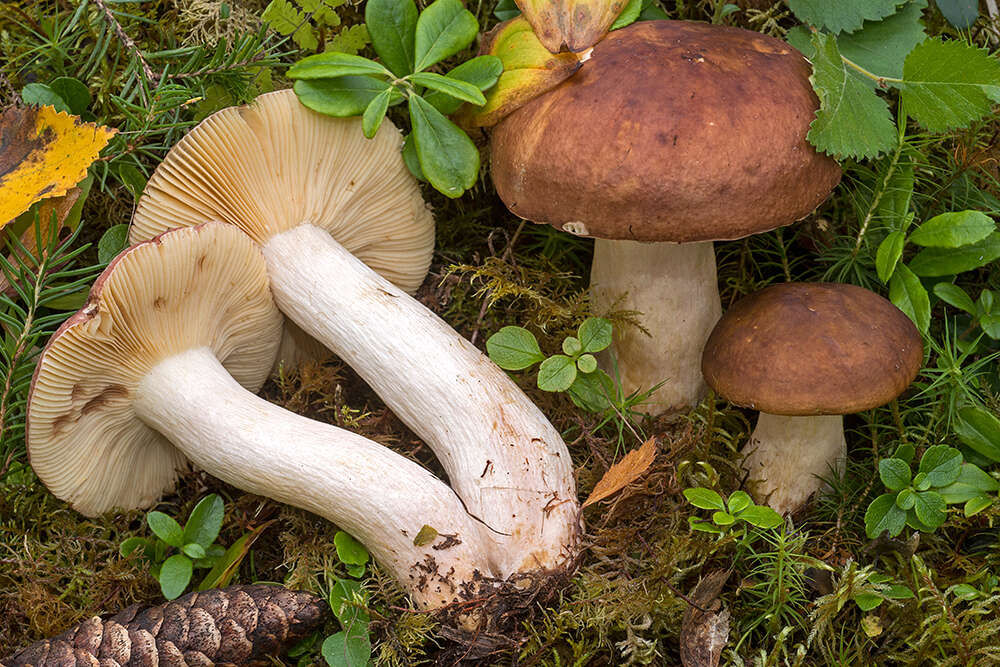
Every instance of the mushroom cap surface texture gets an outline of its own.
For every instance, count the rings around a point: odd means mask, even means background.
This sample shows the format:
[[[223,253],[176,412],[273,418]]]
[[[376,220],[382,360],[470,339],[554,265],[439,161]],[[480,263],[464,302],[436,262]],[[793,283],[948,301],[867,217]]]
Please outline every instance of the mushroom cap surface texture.
[[[224,109],[209,116],[174,146],[152,175],[138,204],[130,236],[132,242],[147,240],[171,228],[218,220],[236,225],[262,245],[271,237],[305,222],[326,230],[353,255],[407,292],[415,292],[425,277],[433,252],[434,220],[401,156],[402,134],[386,119],[373,139],[364,138],[360,118],[332,118],[310,110],[288,89],[262,95],[249,105]]]
[[[683,21],[644,21],[607,34],[578,72],[561,84],[518,109],[495,126],[491,139],[492,178],[498,193],[510,210],[524,219],[548,223],[575,234],[608,239],[683,242],[733,239],[787,225],[807,215],[828,196],[841,177],[837,161],[816,152],[805,137],[819,103],[809,83],[810,66],[802,54],[783,41],[747,30]]]
[[[828,283],[785,283],[768,287],[738,301],[722,316],[705,345],[701,369],[709,386],[734,404],[777,415],[797,416],[850,414],[886,404],[904,391],[920,370],[923,357],[922,338],[912,321],[890,301],[866,289],[852,285]]]
[[[51,338],[37,363],[28,404],[27,443],[31,467],[54,495],[65,500],[83,514],[94,515],[115,507],[145,507],[173,488],[178,471],[187,467],[186,458],[165,438],[138,419],[132,408],[133,397],[142,378],[161,360],[190,349],[208,347],[239,384],[256,393],[271,369],[280,339],[282,317],[273,302],[263,256],[250,238],[231,226],[213,223],[175,230],[122,251],[96,280],[86,305],[67,320]]]

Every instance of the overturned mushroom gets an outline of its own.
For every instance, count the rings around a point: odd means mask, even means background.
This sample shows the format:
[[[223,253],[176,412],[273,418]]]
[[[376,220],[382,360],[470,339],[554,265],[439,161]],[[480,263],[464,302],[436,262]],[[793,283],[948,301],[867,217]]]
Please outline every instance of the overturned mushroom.
[[[922,338],[911,320],[888,300],[868,290],[851,285],[827,283],[787,283],[772,286],[744,298],[732,306],[714,328],[705,346],[702,368],[709,386],[732,403],[760,411],[757,425],[746,446],[744,463],[754,495],[781,513],[794,511],[823,486],[820,477],[842,467],[847,455],[842,416],[873,408],[893,400],[912,382],[921,367],[923,355]]]
[[[96,281],[87,304],[54,334],[37,364],[28,406],[27,441],[31,467],[52,492],[86,515],[94,515],[115,507],[146,507],[174,486],[176,474],[188,461],[240,489],[314,512],[351,532],[405,585],[420,608],[439,608],[474,593],[484,578],[491,576],[481,524],[468,515],[452,490],[419,465],[359,435],[291,413],[254,395],[269,373],[283,321],[273,302],[263,257],[248,237],[227,224],[210,223],[167,233],[122,252]],[[414,541],[424,525],[436,529],[435,539]]]
[[[290,320],[341,357],[365,379],[398,417],[432,448],[469,512],[490,528],[492,565],[500,575],[561,569],[574,555],[581,526],[570,457],[560,435],[507,375],[427,308],[365,264],[377,268],[371,256],[352,253],[340,234],[366,240],[358,246],[373,251],[378,241],[412,236],[413,210],[424,210],[415,201],[404,204],[408,215],[389,218],[392,209],[384,210],[386,182],[416,187],[399,154],[401,135],[385,121],[372,144],[363,137],[359,120],[324,117],[301,106],[290,90],[262,96],[248,107],[226,109],[211,116],[179,142],[151,177],[134,217],[132,240],[148,239],[168,228],[217,218],[241,227],[262,246],[276,303]],[[321,221],[311,200],[317,197],[339,203],[325,208]]]
[[[785,42],[747,30],[681,21],[644,21],[607,34],[585,57],[582,67],[562,84],[517,109],[494,128],[491,138],[491,173],[497,192],[511,211],[521,217],[595,239],[590,292],[597,310],[640,310],[646,334],[635,328],[618,330],[613,348],[625,392],[646,390],[665,380],[647,406],[654,413],[686,410],[701,400],[705,385],[698,366],[703,345],[721,311],[712,241],[739,238],[789,224],[811,212],[825,198],[841,177],[837,162],[810,147],[805,136],[818,104],[809,82],[809,64],[802,55]]]

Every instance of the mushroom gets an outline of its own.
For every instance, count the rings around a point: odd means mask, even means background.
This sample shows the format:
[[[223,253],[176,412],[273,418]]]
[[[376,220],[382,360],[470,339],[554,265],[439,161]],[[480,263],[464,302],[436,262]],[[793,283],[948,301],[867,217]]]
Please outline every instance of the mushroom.
[[[496,190],[510,210],[520,217],[549,224],[574,234],[596,238],[591,276],[591,298],[596,310],[624,309],[642,312],[642,328],[618,329],[613,348],[625,393],[649,388],[666,379],[647,406],[655,413],[685,410],[698,402],[706,389],[699,369],[702,346],[721,311],[712,241],[739,238],[790,224],[811,212],[839,182],[840,170],[835,160],[817,153],[804,138],[818,104],[809,82],[810,67],[802,55],[783,41],[741,29],[678,21],[644,21],[610,33],[591,50],[579,71],[560,85],[513,112],[494,128],[491,138],[491,171]]]
[[[145,507],[173,488],[177,472],[189,462],[235,487],[317,513],[352,533],[409,591],[420,609],[435,609],[467,597],[492,575],[481,525],[467,514],[455,492],[419,465],[359,435],[291,413],[254,395],[266,378],[279,342],[282,319],[272,300],[264,259],[251,239],[229,225],[212,223],[173,231],[123,251],[96,280],[87,304],[52,336],[37,364],[28,405],[27,442],[32,469],[52,492],[89,517],[116,507]],[[425,525],[434,528],[434,539],[416,540]]]
[[[916,376],[923,362],[922,338],[911,320],[888,300],[872,292],[853,285],[826,283],[788,283],[771,286],[737,301],[718,322],[705,346],[701,370],[711,388],[734,404],[760,411],[757,425],[743,451],[743,465],[756,498],[782,513],[794,511],[823,486],[819,477],[842,467],[847,455],[842,416],[881,406],[900,395]]]
[[[363,137],[360,120],[325,117],[300,105],[291,90],[261,96],[251,106],[221,110],[204,121],[174,147],[150,179],[133,219],[132,241],[148,239],[169,228],[218,218],[245,230],[262,247],[276,303],[285,316],[348,363],[378,393],[388,407],[434,451],[468,512],[489,527],[491,564],[503,579],[515,573],[555,570],[565,567],[575,554],[581,526],[570,455],[559,434],[512,380],[470,343],[402,289],[373,270],[405,262],[401,248],[424,209],[423,201],[397,199],[388,190],[418,192],[400,154],[401,134],[386,120],[372,143]],[[391,259],[376,261],[378,243],[388,243]],[[312,201],[316,198],[337,204],[320,206]]]

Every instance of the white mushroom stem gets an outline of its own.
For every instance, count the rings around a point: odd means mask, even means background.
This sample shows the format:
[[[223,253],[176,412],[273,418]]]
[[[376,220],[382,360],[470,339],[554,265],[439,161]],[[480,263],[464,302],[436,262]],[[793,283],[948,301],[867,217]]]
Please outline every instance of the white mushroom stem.
[[[652,414],[686,411],[697,404],[708,390],[701,372],[702,349],[711,331],[722,314],[717,280],[715,255],[712,242],[679,244],[605,240],[596,239],[591,275],[591,298],[596,311],[630,310],[640,312],[640,323],[649,335],[637,327],[618,327],[612,349],[625,393],[648,390],[663,382],[643,407]]]
[[[517,572],[553,569],[564,566],[574,550],[581,525],[570,456],[558,432],[507,375],[431,311],[367,267],[321,229],[304,224],[269,239],[263,247],[275,301],[286,316],[342,358],[372,386],[389,408],[434,451],[469,512],[490,527],[494,544],[491,552],[495,569],[505,577]]]
[[[749,473],[748,484],[758,502],[765,502],[781,514],[794,511],[805,503],[811,495],[823,488],[824,484],[820,477],[830,477],[832,471],[842,471],[846,460],[846,443],[843,430],[843,417],[839,415],[807,416],[782,416],[760,412],[756,427],[743,451],[746,455],[742,466]]]
[[[364,544],[376,560],[389,570],[408,588],[420,609],[435,609],[475,594],[484,577],[491,576],[480,524],[468,516],[455,493],[425,469],[386,448],[359,435],[291,413],[252,394],[236,382],[208,348],[197,348],[169,357],[153,367],[138,385],[133,404],[137,417],[168,439],[198,467],[238,488],[313,512],[337,524]],[[424,525],[434,528],[439,535],[418,547],[413,542]]]

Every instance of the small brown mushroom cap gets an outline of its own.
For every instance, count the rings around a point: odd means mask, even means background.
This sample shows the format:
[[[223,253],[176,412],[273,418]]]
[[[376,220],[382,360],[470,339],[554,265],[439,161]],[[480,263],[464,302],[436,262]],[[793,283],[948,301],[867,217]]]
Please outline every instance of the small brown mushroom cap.
[[[840,168],[832,158],[815,152],[805,137],[819,103],[809,83],[810,66],[802,54],[783,41],[747,30],[681,21],[645,21],[607,34],[574,77],[515,111],[496,126],[491,137],[493,182],[507,207],[522,218],[551,224],[572,233],[608,239],[685,242],[733,239],[787,225],[807,215],[828,196],[840,179]]]
[[[186,460],[167,439],[141,422],[133,412],[132,401],[140,381],[154,365],[170,356],[190,349],[208,347],[238,382],[254,393],[263,384],[274,361],[283,320],[272,299],[265,263],[260,251],[246,235],[227,224],[213,223],[175,230],[125,250],[98,276],[86,305],[59,328],[42,353],[34,374],[28,405],[26,437],[31,466],[51,492],[88,516],[116,507],[145,507],[173,488],[178,471],[186,468]]]
[[[849,414],[884,405],[902,393],[918,374],[923,358],[922,338],[911,320],[888,300],[866,289],[852,285],[828,283],[785,283],[771,286],[738,301],[723,316],[707,340],[702,360],[702,371],[710,387],[733,403],[772,414],[793,416]]]

